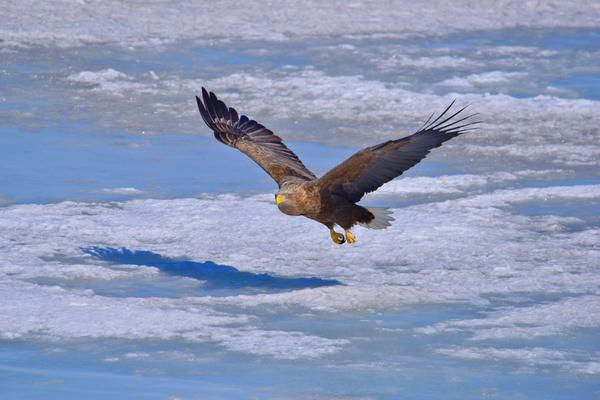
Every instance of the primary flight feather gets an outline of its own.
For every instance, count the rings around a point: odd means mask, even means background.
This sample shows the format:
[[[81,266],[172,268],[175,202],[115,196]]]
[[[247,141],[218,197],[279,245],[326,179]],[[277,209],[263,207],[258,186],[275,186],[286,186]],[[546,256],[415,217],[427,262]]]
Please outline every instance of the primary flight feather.
[[[277,182],[279,190],[276,196],[276,204],[283,213],[290,215],[302,215],[322,223],[329,229],[332,240],[337,244],[356,243],[356,236],[349,230],[357,224],[376,229],[385,229],[393,219],[387,210],[367,208],[356,204],[366,193],[374,191],[385,183],[397,177],[423,159],[433,149],[450,139],[472,129],[479,122],[469,120],[476,114],[461,116],[466,106],[451,114],[452,102],[436,119],[432,115],[416,133],[400,139],[392,140],[361,150],[319,178],[306,168],[300,159],[283,142],[281,138],[262,125],[244,115],[240,116],[234,108],[228,107],[212,93],[202,87],[202,99],[196,97],[199,110],[204,121],[213,132],[216,139],[225,144],[238,149],[251,158]],[[345,234],[334,231],[334,224],[343,227]]]

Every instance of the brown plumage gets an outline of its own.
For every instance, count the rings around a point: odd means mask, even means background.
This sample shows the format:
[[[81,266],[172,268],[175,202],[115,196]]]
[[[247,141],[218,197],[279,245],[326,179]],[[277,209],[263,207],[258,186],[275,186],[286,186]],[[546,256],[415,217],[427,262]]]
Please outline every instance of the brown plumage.
[[[361,150],[319,178],[306,168],[297,156],[269,129],[243,115],[239,117],[235,109],[229,108],[212,93],[202,88],[202,99],[196,97],[198,107],[204,121],[213,131],[215,138],[225,144],[238,149],[250,157],[274,179],[279,186],[276,202],[280,210],[289,215],[302,215],[322,223],[329,228],[332,240],[338,244],[355,242],[355,237],[349,230],[357,223],[376,229],[386,228],[393,219],[387,210],[366,208],[356,204],[366,193],[373,191],[385,183],[397,177],[423,159],[433,149],[450,139],[472,129],[477,122],[467,120],[476,114],[457,118],[466,106],[453,113],[449,113],[454,101],[434,120],[432,114],[422,128],[412,135],[396,140],[392,140]],[[346,236],[333,230],[336,223],[345,230]]]

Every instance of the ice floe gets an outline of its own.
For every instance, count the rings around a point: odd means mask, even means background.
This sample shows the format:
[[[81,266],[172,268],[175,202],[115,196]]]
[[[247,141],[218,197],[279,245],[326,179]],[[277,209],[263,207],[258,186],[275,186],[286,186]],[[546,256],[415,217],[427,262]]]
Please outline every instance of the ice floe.
[[[107,193],[124,195],[133,196],[142,195],[147,193],[139,189],[132,187],[123,187],[121,188],[107,188],[101,189],[101,191]]]
[[[474,332],[471,340],[509,339],[521,339],[530,340],[542,336],[550,336],[567,333],[571,330],[578,328],[591,328],[600,326],[600,297],[596,296],[569,297],[556,302],[523,307],[515,307],[508,310],[500,310],[480,319],[450,321],[419,329],[419,332],[429,334],[437,333],[449,330],[465,330]]]
[[[415,130],[431,112],[440,112],[455,98],[455,94],[438,95],[411,91],[379,81],[366,79],[359,76],[329,76],[310,67],[299,71],[284,71],[267,75],[262,74],[236,73],[223,77],[206,80],[184,79],[173,77],[159,81],[143,78],[137,79],[112,70],[80,72],[71,76],[69,80],[94,84],[92,91],[111,96],[144,97],[153,93],[179,98],[182,93],[189,93],[184,102],[189,106],[184,108],[176,101],[171,107],[160,101],[150,106],[162,117],[182,119],[194,132],[207,134],[207,130],[197,128],[197,111],[189,96],[205,86],[217,92],[230,105],[270,126],[277,125],[283,120],[326,120],[337,125],[329,135],[293,131],[287,136],[292,139],[310,139],[334,144],[345,143],[366,143],[401,136]],[[471,93],[460,96],[460,105],[471,104],[472,112],[480,112],[478,118],[485,122],[479,131],[465,136],[460,147],[473,157],[487,157],[496,159],[509,157],[524,162],[541,162],[545,165],[560,165],[570,167],[597,165],[600,155],[600,148],[592,140],[598,133],[600,101],[542,96],[518,98],[502,94],[492,95]],[[454,141],[444,147],[451,150],[459,144]],[[129,112],[126,119],[133,118]]]
[[[237,3],[229,1],[210,4],[162,0],[140,7],[115,1],[95,2],[10,1],[3,4],[3,12],[0,18],[0,33],[7,44],[20,45],[33,43],[61,46],[80,46],[85,44],[111,42],[129,46],[136,45],[157,46],[173,40],[204,39],[288,40],[292,38],[318,36],[352,36],[371,35],[377,37],[405,35],[438,35],[464,31],[492,30],[522,27],[539,28],[594,27],[598,25],[600,10],[594,2],[582,0],[569,2],[551,1],[524,7],[522,2],[511,0],[481,2],[466,0],[451,3],[434,1],[424,4],[407,1],[395,1],[390,4],[371,1],[356,3],[327,3],[312,1],[299,4],[287,1],[275,7],[264,1],[246,2],[242,8]]]
[[[474,87],[491,87],[497,85],[505,85],[509,83],[515,84],[527,79],[527,73],[521,72],[511,72],[494,71],[490,72],[477,74],[472,74],[465,77],[456,77],[445,80],[436,84],[439,85],[455,88],[470,89]]]
[[[477,347],[452,347],[450,348],[436,349],[436,353],[455,358],[470,360],[503,361],[508,361],[523,364],[528,367],[537,367],[541,366],[548,367],[558,367],[568,370],[586,374],[599,374],[600,355],[575,354],[559,350],[553,350],[539,347],[510,349],[511,348]]]
[[[344,339],[334,340],[291,331],[262,330],[252,326],[252,320],[247,316],[218,313],[206,307],[197,307],[192,303],[182,304],[172,300],[156,298],[114,298],[95,295],[90,291],[68,290],[55,286],[43,286],[25,283],[7,282],[3,280],[0,284],[0,291],[5,299],[0,317],[0,338],[7,340],[26,338],[50,341],[82,339],[108,339],[112,338],[165,340],[178,339],[191,342],[215,342],[230,350],[287,359],[318,357],[337,350],[348,342]]]
[[[446,175],[431,177],[425,176],[409,177],[393,180],[385,184],[376,191],[367,195],[367,199],[383,196],[396,196],[400,195],[404,196],[423,195],[456,194],[460,194],[473,189],[482,188],[490,189],[493,185],[510,183],[518,181],[522,179],[537,179],[546,180],[563,176],[564,171],[555,169],[553,170],[521,170],[510,173],[508,172],[500,172],[487,175],[485,174],[468,174]]]
[[[395,209],[396,222],[389,230],[377,232],[358,229],[359,245],[339,247],[329,242],[325,227],[301,218],[289,218],[279,213],[268,195],[245,197],[230,195],[212,195],[197,199],[159,200],[138,200],[116,203],[86,203],[68,202],[44,205],[16,205],[0,209],[2,293],[12,300],[5,304],[0,323],[4,338],[31,338],[57,340],[86,337],[107,337],[159,339],[180,338],[191,341],[213,341],[230,350],[281,358],[318,357],[341,349],[353,339],[324,337],[307,332],[264,328],[256,312],[265,306],[272,310],[303,309],[313,312],[368,312],[398,309],[411,304],[452,303],[487,304],[489,296],[553,295],[562,299],[546,304],[501,310],[482,319],[447,321],[417,330],[420,334],[462,330],[472,332],[472,340],[563,334],[573,329],[597,328],[600,302],[597,292],[600,282],[594,266],[600,254],[597,228],[583,224],[578,218],[554,215],[528,216],[514,211],[510,204],[558,199],[562,201],[586,201],[600,198],[599,185],[506,189]],[[116,268],[81,252],[85,246],[124,247],[130,249],[147,249],[169,257],[211,261],[234,266],[239,270],[287,277],[314,276],[341,281],[345,285],[216,296],[201,291],[183,298],[114,298],[96,294],[93,289],[78,289],[71,285],[79,279],[110,281],[126,279],[161,279],[154,268],[137,269],[132,265]],[[453,184],[457,189],[486,183],[466,175]],[[491,179],[513,179],[508,175],[496,174]]]

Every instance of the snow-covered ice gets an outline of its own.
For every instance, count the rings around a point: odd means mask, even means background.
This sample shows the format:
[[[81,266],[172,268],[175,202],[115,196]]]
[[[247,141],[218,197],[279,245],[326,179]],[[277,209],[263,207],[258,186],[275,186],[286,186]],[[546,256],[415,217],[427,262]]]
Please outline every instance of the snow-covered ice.
[[[516,0],[488,1],[463,0],[452,3],[437,0],[422,4],[404,0],[394,1],[384,5],[372,0],[352,3],[307,1],[301,4],[291,1],[272,3],[268,1],[255,1],[247,3],[242,7],[235,1],[223,1],[215,4],[160,0],[150,3],[123,3],[113,0],[100,2],[58,2],[6,1],[0,16],[1,34],[10,45],[39,44],[59,46],[79,46],[91,43],[113,42],[124,45],[159,45],[171,41],[188,39],[267,40],[288,40],[295,37],[393,35],[437,35],[463,31],[507,29],[520,27],[539,28],[592,28],[597,26],[600,8],[595,1],[582,0],[565,3],[557,0],[525,5]]]
[[[0,11],[0,303],[0,392],[9,398],[331,399],[463,398],[590,399],[600,391],[600,275],[598,271],[600,256],[600,7],[594,1],[500,2],[251,2],[242,7],[233,3],[137,2],[4,2]],[[276,186],[250,159],[214,141],[198,116],[193,97],[204,85],[229,104],[277,132],[320,175],[360,147],[407,134],[454,100],[480,115],[481,129],[445,143],[421,164],[363,199],[365,205],[390,207],[396,221],[384,232],[356,228],[357,245],[334,246],[325,228],[307,219],[284,216],[272,202]]]

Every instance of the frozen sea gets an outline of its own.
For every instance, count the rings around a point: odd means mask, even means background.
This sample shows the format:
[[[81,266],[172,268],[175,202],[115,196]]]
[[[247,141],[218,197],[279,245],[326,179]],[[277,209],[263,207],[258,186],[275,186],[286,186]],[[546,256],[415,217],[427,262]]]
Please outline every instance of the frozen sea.
[[[159,2],[3,2],[0,11],[0,399],[589,399],[600,398],[600,6],[593,1],[526,3],[520,1],[392,2],[249,2],[243,7],[229,1],[215,3]],[[356,229],[357,245],[334,246],[325,228],[307,219],[283,216],[272,202],[277,185],[243,154],[216,142],[200,118],[193,98],[205,85],[232,106],[277,132],[314,172],[320,175],[361,147],[412,133],[433,111],[440,111],[454,99],[480,113],[481,129],[450,141],[413,169],[362,200],[364,205],[392,207],[396,223],[386,231]]]

